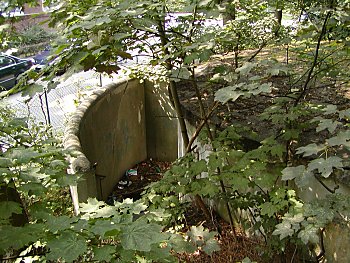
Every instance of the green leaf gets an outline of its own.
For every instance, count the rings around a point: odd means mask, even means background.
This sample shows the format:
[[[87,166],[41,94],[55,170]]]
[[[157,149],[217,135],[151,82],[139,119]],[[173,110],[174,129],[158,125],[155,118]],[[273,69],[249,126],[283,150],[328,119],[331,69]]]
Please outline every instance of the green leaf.
[[[10,201],[1,201],[0,204],[0,219],[6,219],[10,218],[12,214],[21,214],[22,212],[22,208],[20,204],[16,202]]]
[[[299,233],[298,236],[302,241],[305,244],[311,243],[316,244],[319,242],[319,238],[318,234],[319,228],[314,226],[310,224],[306,226],[304,230],[303,228]]]
[[[91,232],[102,237],[105,237],[106,232],[112,231],[115,230],[120,230],[120,226],[116,224],[110,220],[99,220],[90,228]]]
[[[349,119],[350,117],[350,109],[345,109],[347,110],[343,110],[339,112],[339,118],[342,119]]]
[[[319,132],[326,129],[331,133],[333,133],[337,127],[337,126],[341,124],[340,122],[331,120],[332,119],[319,119],[319,123],[317,128],[316,129],[317,132]]]
[[[300,166],[294,167],[288,167],[282,170],[282,180],[286,181],[288,180],[292,180],[298,177],[306,171],[305,166],[301,165]]]
[[[327,140],[328,144],[331,146],[343,145],[349,147],[350,147],[350,131],[348,130],[346,131],[342,131],[340,132],[335,136]]]
[[[56,175],[55,178],[57,180],[57,184],[59,184],[61,186],[73,186],[77,185],[78,180],[79,182],[80,176],[76,174],[72,174],[62,173]]]
[[[22,95],[23,97],[27,96],[32,97],[36,94],[38,93],[42,93],[44,88],[43,85],[36,84],[32,84],[27,87],[27,88],[22,91]]]
[[[314,143],[313,143],[306,146],[297,148],[297,154],[303,154],[303,158],[304,157],[310,156],[316,154],[321,151],[325,149],[327,147],[324,144],[318,145]]]
[[[76,233],[71,231],[65,231],[59,236],[54,239],[47,242],[47,247],[51,250],[47,255],[47,259],[56,261],[61,258],[68,262],[72,262],[78,259],[78,257],[82,255],[87,252],[87,246],[86,241],[83,237]]]
[[[340,169],[343,167],[342,160],[342,159],[336,156],[332,156],[326,159],[322,158],[320,158],[316,159],[310,162],[308,166],[308,170],[310,171],[317,170],[320,172],[323,177],[328,178],[331,174],[333,172],[333,168]]]
[[[322,109],[326,115],[333,114],[337,112],[337,106],[335,105],[329,104],[327,105],[326,106],[326,107]]]
[[[275,64],[273,65],[268,67],[267,71],[266,69],[266,74],[270,75],[271,76],[277,76],[281,74],[282,73],[288,74],[289,70],[285,65],[281,64]]]
[[[109,245],[105,245],[101,247],[94,247],[93,250],[94,255],[93,259],[99,262],[103,261],[110,262],[111,262],[113,258],[115,258],[116,257],[112,254],[116,253],[116,249],[115,246]]]
[[[168,241],[170,246],[177,252],[180,253],[192,253],[196,251],[197,249],[197,247],[191,242],[185,241],[183,237],[179,235],[173,234],[172,234]]]
[[[218,101],[224,104],[225,103],[232,100],[233,101],[235,101],[241,96],[245,94],[241,91],[237,91],[236,89],[243,85],[237,84],[239,85],[230,86],[220,89],[215,93],[215,101]]]
[[[48,229],[50,232],[55,233],[55,232],[65,230],[70,228],[72,223],[76,222],[78,220],[75,218],[71,218],[67,216],[64,215],[59,217],[51,216],[47,219],[47,223]]]
[[[201,161],[193,162],[191,163],[190,170],[193,175],[198,175],[202,173],[203,172],[207,172],[207,164],[205,160],[199,160]]]
[[[151,223],[147,223],[142,217],[134,222],[122,228],[121,243],[124,249],[131,250],[146,251],[146,252],[151,250],[151,245],[160,242],[164,240],[164,236],[161,233],[162,227],[159,225]]]
[[[81,203],[79,204],[80,208],[80,212],[87,213],[95,212],[97,210],[102,206],[106,205],[105,204],[103,201],[99,201],[95,198],[88,198],[87,203]]]
[[[266,202],[260,205],[261,210],[261,214],[264,215],[269,215],[267,216],[272,217],[278,210],[277,206],[274,204],[270,202]]]
[[[33,182],[29,183],[23,184],[18,187],[18,189],[24,192],[28,193],[29,196],[35,195],[39,196],[47,192],[48,189],[41,183],[31,183]]]
[[[9,158],[0,157],[0,167],[7,168],[12,166],[13,164],[12,160]]]
[[[241,263],[257,263],[257,262],[249,260],[251,259],[247,257],[243,259]]]
[[[289,222],[285,221],[282,221],[282,223],[276,225],[276,229],[274,230],[272,234],[274,235],[278,235],[280,236],[280,240],[284,239],[285,237],[292,236],[294,233],[294,229],[293,231],[292,226]]]
[[[205,252],[209,255],[211,255],[213,252],[221,250],[220,249],[220,247],[217,241],[218,240],[213,239],[209,239],[211,240],[208,240],[202,248],[204,252]]]
[[[239,74],[245,75],[249,74],[249,73],[253,68],[257,66],[257,63],[245,62],[247,63],[244,63],[242,67],[237,68],[235,71],[241,73]]]
[[[206,229],[201,225],[199,226],[191,226],[190,230],[187,234],[191,241],[191,242],[195,243],[196,246],[198,246],[202,247],[203,251],[204,251],[210,255],[213,252],[219,250],[219,246],[214,238],[217,233],[215,232],[211,232],[207,229]]]
[[[12,149],[8,155],[9,158],[16,161],[16,163],[27,163],[33,159],[34,158],[38,157],[40,154],[32,148],[17,147],[16,149]]]
[[[131,205],[130,210],[129,212],[133,214],[139,214],[147,209],[147,205],[146,205],[140,201],[136,201],[138,202],[134,202],[132,206]]]
[[[0,234],[1,232],[0,241],[0,250],[6,250],[10,248],[16,249],[24,249],[24,247],[38,240],[44,231],[45,227],[41,224],[37,223],[35,224],[27,224],[22,227],[15,227],[8,225],[0,226]]]
[[[283,157],[284,152],[285,154],[286,149],[284,145],[280,144],[277,144],[273,145],[270,149],[270,151],[272,156],[276,156],[280,158],[281,160]]]

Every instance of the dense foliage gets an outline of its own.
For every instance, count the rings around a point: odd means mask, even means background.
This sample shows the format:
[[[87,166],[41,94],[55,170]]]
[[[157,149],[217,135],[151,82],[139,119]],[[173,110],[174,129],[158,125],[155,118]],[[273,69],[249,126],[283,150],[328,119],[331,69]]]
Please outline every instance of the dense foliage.
[[[77,183],[76,179],[65,172],[67,155],[41,126],[31,130],[23,119],[10,118],[10,111],[1,110],[1,186],[12,189],[13,199],[1,199],[1,227],[0,254],[11,254],[50,260],[61,258],[67,262],[89,260],[102,261],[143,262],[150,261],[163,262],[174,261],[173,253],[200,249],[210,254],[218,248],[214,235],[201,227],[192,227],[185,239],[176,233],[176,224],[182,216],[186,196],[193,197],[207,215],[206,200],[215,200],[219,211],[231,223],[232,231],[239,228],[266,241],[262,253],[267,259],[291,249],[304,258],[311,257],[313,247],[304,245],[319,244],[322,250],[317,259],[323,257],[322,236],[329,223],[348,224],[350,212],[349,196],[337,190],[349,179],[349,127],[350,111],[348,103],[337,105],[337,101],[318,100],[315,95],[321,87],[336,90],[349,89],[349,72],[343,69],[349,67],[350,58],[349,1],[259,1],[255,0],[225,1],[136,1],[132,0],[114,1],[101,0],[77,1],[62,1],[60,8],[51,15],[51,25],[61,29],[67,41],[56,48],[57,61],[40,73],[30,72],[20,83],[23,87],[40,78],[52,80],[59,69],[68,67],[67,76],[77,71],[93,69],[99,72],[113,73],[121,69],[118,62],[138,57],[138,62],[128,72],[130,76],[168,82],[170,97],[177,111],[187,155],[178,159],[160,182],[153,184],[139,201],[126,200],[111,207],[93,198],[81,206],[81,213],[78,217],[62,211],[57,215],[51,201],[46,203],[48,190]],[[270,129],[263,131],[248,123],[231,123],[217,127],[211,126],[210,117],[220,105],[232,106],[241,99],[256,100],[270,97],[271,104],[255,116]],[[200,111],[199,125],[193,138],[189,138],[176,87],[178,81],[190,83],[189,87],[195,90]],[[215,100],[211,107],[204,107],[196,68],[219,54],[231,54],[232,60],[214,67],[205,80],[213,89]],[[211,150],[207,158],[199,159],[193,153],[194,139],[210,146]],[[302,194],[314,184],[320,185],[328,194],[312,200]],[[14,214],[22,214],[22,224],[15,223]],[[291,26],[283,26],[283,16],[288,16]],[[15,240],[10,237],[14,232],[19,237]],[[269,57],[260,56],[265,49]],[[207,25],[209,19],[217,22]],[[247,142],[254,142],[252,147]]]

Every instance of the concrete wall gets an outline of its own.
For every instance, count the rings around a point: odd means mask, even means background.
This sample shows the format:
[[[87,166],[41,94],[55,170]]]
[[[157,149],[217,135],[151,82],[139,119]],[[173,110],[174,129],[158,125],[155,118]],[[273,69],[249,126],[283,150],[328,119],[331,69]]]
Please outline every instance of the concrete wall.
[[[89,197],[95,197],[105,200],[127,170],[136,164],[148,158],[165,161],[171,161],[177,159],[177,119],[172,117],[176,115],[168,99],[166,85],[155,85],[149,81],[141,83],[137,80],[124,80],[107,86],[97,90],[79,106],[76,112],[72,117],[70,123],[65,132],[65,147],[75,152],[75,156],[71,161],[71,173],[83,173],[83,181],[76,186],[71,187],[72,194],[74,199],[76,212],[78,212],[78,203],[84,201]]]
[[[144,91],[143,87],[137,80],[132,81],[127,81],[107,90],[102,97],[93,103],[85,113],[83,120],[80,124],[80,131],[79,136],[83,151],[92,164],[97,164],[95,171],[97,177],[98,197],[102,199],[106,199],[113,189],[115,185],[123,175],[126,170],[137,163],[147,158],[147,147],[146,140]]]
[[[177,131],[178,127],[175,110],[169,101],[167,86],[163,83],[155,85],[151,82],[147,81],[145,83],[145,101],[146,125],[147,147],[148,158],[158,159],[165,161],[174,161],[177,157],[177,142],[178,144]]]

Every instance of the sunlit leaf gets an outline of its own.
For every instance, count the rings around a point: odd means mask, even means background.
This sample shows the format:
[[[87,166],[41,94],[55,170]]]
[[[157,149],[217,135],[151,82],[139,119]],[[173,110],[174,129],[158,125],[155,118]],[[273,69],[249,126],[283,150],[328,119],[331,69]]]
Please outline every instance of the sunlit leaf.
[[[285,221],[282,221],[282,223],[276,225],[276,229],[273,231],[273,235],[279,235],[281,240],[289,236],[292,236],[294,233],[294,229],[293,231],[292,226],[289,222]]]
[[[243,64],[244,65],[236,69],[236,72],[238,72],[243,75],[247,75],[253,68],[257,66],[257,63],[247,62]]]
[[[305,244],[311,243],[316,244],[319,242],[319,235],[318,237],[319,228],[312,225],[307,225],[306,227],[299,232],[298,236],[302,241]]]
[[[226,103],[229,101],[234,101],[236,100],[241,96],[245,94],[241,91],[236,89],[241,86],[243,85],[235,85],[233,86],[229,86],[218,90],[215,94],[215,100],[224,104],[225,103]]]

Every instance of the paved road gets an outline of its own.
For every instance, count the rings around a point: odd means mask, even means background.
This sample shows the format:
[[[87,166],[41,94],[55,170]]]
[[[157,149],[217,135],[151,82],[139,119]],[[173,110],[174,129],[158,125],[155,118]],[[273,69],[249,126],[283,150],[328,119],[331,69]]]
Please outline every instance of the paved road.
[[[18,117],[22,117],[24,116],[32,118],[35,123],[40,123],[38,122],[46,123],[50,122],[55,132],[63,132],[66,124],[70,115],[76,108],[77,102],[81,100],[95,89],[101,86],[100,74],[93,71],[88,71],[75,74],[62,83],[61,83],[54,89],[47,93],[47,101],[48,107],[46,107],[46,93],[36,94],[30,101],[28,97],[22,97],[21,93],[12,95],[6,99],[15,110]],[[112,82],[114,79],[107,76],[102,76],[102,86]]]

